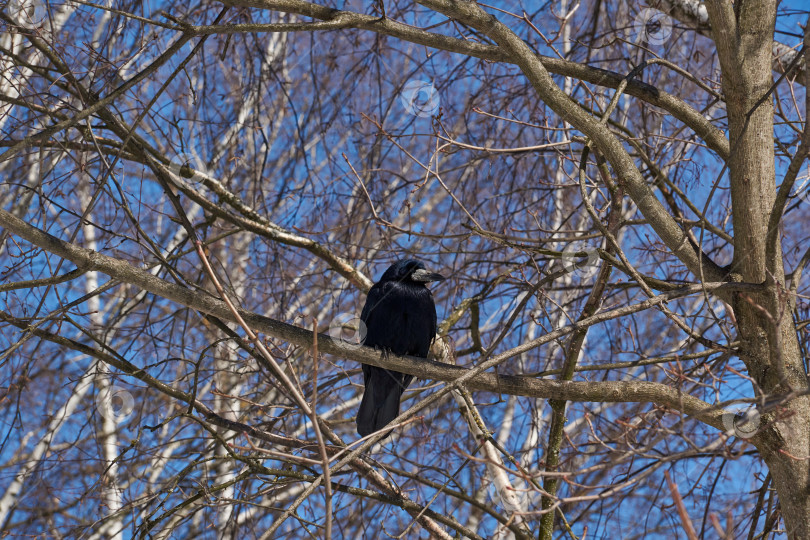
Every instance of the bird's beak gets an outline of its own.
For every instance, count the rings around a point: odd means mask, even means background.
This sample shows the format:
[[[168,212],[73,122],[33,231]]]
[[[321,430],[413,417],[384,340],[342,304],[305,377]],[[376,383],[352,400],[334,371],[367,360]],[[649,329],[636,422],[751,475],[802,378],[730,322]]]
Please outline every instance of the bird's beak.
[[[427,282],[442,281],[446,279],[445,277],[437,273],[431,273],[426,270],[422,269],[417,269],[411,273],[411,278],[413,281],[426,283]]]

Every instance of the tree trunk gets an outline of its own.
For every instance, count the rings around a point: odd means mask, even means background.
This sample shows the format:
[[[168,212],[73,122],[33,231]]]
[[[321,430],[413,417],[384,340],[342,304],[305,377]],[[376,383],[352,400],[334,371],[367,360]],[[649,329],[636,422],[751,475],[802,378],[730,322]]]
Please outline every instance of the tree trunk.
[[[775,201],[774,113],[771,93],[773,82],[771,57],[777,3],[771,0],[730,4],[714,1],[707,4],[720,60],[729,121],[729,135],[732,152],[728,164],[730,178],[735,246],[731,269],[734,277],[746,282],[766,284],[766,289],[758,294],[737,294],[732,305],[740,338],[741,357],[756,384],[755,393],[768,396],[807,389],[808,384],[792,319],[793,301],[784,293],[785,278],[779,236],[768,260],[766,243],[769,217]],[[772,475],[790,538],[810,538],[810,498],[808,494],[810,435],[810,404],[805,396],[785,403],[778,412],[766,414],[762,419],[762,425],[767,426],[766,447],[760,449]]]

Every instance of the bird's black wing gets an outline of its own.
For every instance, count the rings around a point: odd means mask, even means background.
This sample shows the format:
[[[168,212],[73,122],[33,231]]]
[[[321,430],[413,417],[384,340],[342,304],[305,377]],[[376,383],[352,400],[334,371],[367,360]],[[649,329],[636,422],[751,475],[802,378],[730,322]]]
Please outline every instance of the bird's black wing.
[[[430,329],[430,339],[431,343],[435,338],[437,330],[437,315],[433,298],[432,293],[428,289],[428,293],[430,301],[430,309],[432,317],[432,323]]]
[[[370,317],[375,307],[379,304],[382,299],[384,294],[380,283],[379,283],[372,286],[368,293],[367,298],[361,313],[360,318],[363,323],[367,325]]]
[[[398,354],[408,354],[403,348],[403,325],[407,316],[402,310],[401,284],[391,281],[386,281],[374,285],[369,292],[360,319],[366,326],[365,345],[375,347]],[[399,413],[400,398],[404,390],[412,380],[412,376],[378,367],[363,364],[365,390],[357,416],[357,432],[364,436],[379,430],[392,421]]]

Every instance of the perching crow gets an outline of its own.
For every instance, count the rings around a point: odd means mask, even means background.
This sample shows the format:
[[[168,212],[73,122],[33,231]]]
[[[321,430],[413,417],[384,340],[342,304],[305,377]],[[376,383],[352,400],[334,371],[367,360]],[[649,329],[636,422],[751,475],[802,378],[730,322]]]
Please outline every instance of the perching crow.
[[[377,283],[369,291],[366,302],[361,314],[361,319],[366,326],[365,345],[382,349],[398,355],[409,355],[427,358],[430,346],[437,330],[437,316],[431,292],[425,284],[429,282],[445,280],[444,276],[426,271],[424,264],[416,260],[406,259],[398,261],[388,268]],[[356,419],[358,433],[363,437],[383,428],[399,415],[400,397],[412,380],[413,376],[364,364],[363,367],[365,390]]]

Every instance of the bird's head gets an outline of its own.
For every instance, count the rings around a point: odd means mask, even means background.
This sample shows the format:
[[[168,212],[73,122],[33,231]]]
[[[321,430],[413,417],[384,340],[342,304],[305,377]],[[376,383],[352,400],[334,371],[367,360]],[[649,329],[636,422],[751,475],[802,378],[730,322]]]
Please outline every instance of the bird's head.
[[[412,259],[402,259],[390,266],[383,275],[380,281],[391,281],[424,283],[436,281],[443,281],[445,277],[437,273],[433,273],[426,270],[425,266],[422,262]]]

